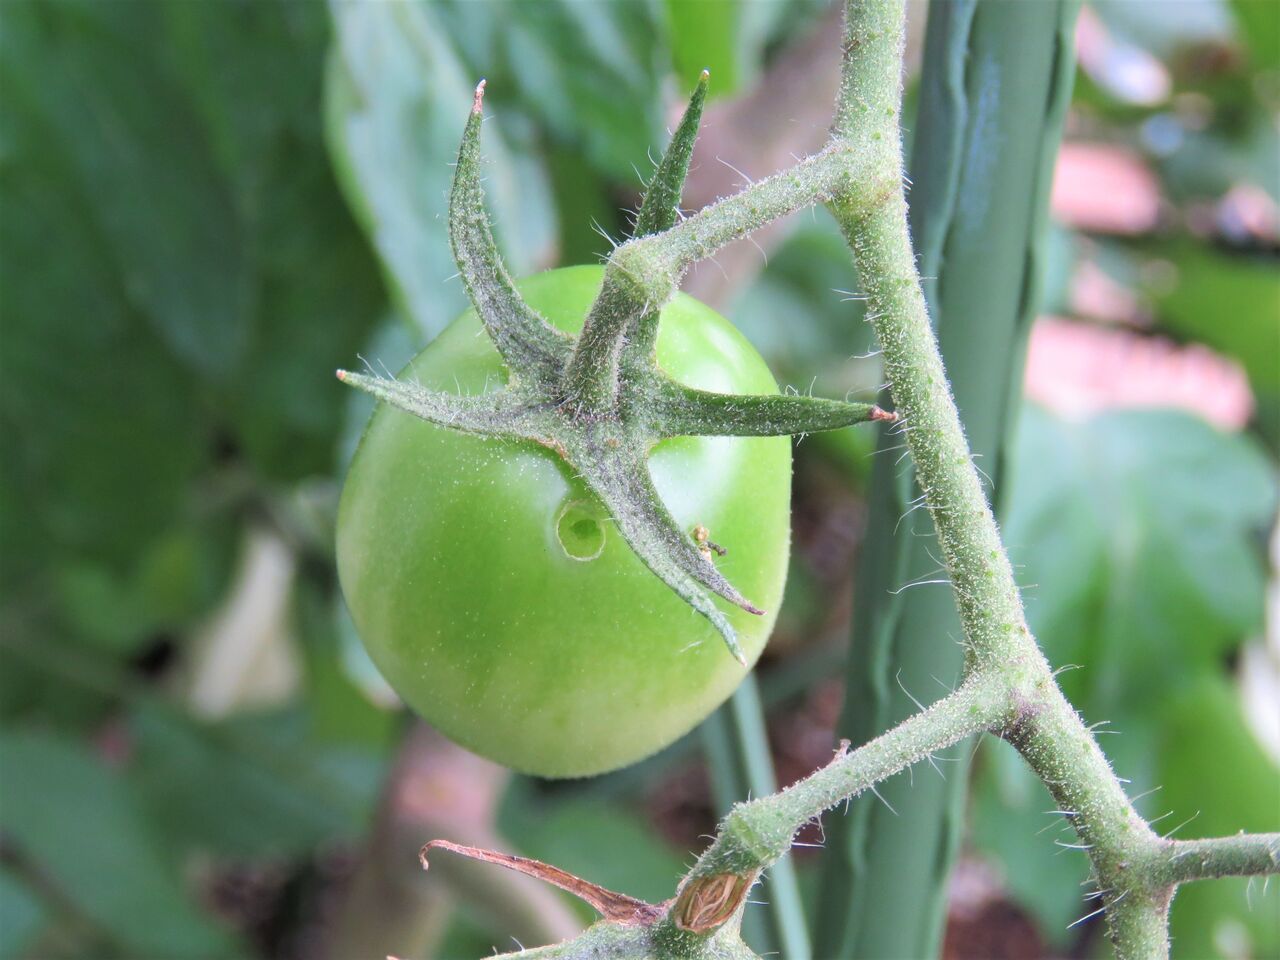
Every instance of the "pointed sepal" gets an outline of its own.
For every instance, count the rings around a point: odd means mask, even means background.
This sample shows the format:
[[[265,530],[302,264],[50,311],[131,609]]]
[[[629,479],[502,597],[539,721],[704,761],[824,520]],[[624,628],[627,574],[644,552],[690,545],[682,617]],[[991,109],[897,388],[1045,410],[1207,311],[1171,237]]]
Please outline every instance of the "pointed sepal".
[[[713,593],[753,614],[760,615],[764,612],[749,601],[721,574],[702,547],[692,536],[681,529],[666,507],[652,482],[644,452],[629,453],[624,449],[608,455],[575,458],[575,466],[609,511],[622,536],[649,569],[687,603],[710,621],[723,638],[731,654],[745,666],[747,662],[733,627],[708,593]]]
[[[370,394],[379,400],[436,425],[479,435],[524,436],[529,434],[530,413],[527,400],[516,391],[509,390],[474,396],[461,396],[445,392],[429,390],[416,383],[386,377],[363,375],[339,369],[337,376],[339,380]]]
[[[664,914],[665,904],[655,905],[603,887],[585,880],[565,870],[537,860],[493,850],[454,843],[443,839],[433,839],[420,849],[419,860],[424,870],[429,868],[429,854],[436,849],[442,849],[466,858],[496,865],[534,878],[557,887],[586,902],[608,921],[627,924],[653,923]]]
[[[870,421],[896,421],[897,415],[873,405],[797,395],[762,395],[724,394],[699,390],[662,378],[656,382],[649,408],[654,432],[663,437],[688,435],[739,436],[773,436],[796,435],[827,431]]]
[[[479,145],[484,82],[480,82],[463,136],[449,200],[449,233],[460,274],[488,334],[510,374],[506,389],[471,397],[430,390],[412,381],[340,372],[338,377],[387,403],[434,424],[474,434],[534,441],[564,458],[610,512],[623,538],[652,572],[715,627],[734,656],[745,665],[746,658],[728,616],[715,601],[717,597],[756,615],[762,613],[718,571],[714,557],[722,551],[701,527],[683,531],[662,502],[648,470],[648,450],[658,439],[682,435],[770,436],[830,430],[858,422],[897,419],[875,406],[796,396],[726,395],[691,389],[668,379],[659,369],[654,352],[660,305],[668,297],[673,278],[664,275],[662,260],[641,254],[649,248],[628,246],[613,257],[599,293],[576,339],[555,329],[521,299],[499,256],[481,190]],[[637,234],[660,232],[674,225],[706,94],[707,76],[704,72],[637,215]]]
[[[701,74],[688,106],[647,188],[636,219],[633,235],[637,237],[658,233],[671,227],[679,217],[679,206],[698,132],[709,81],[709,72],[704,70]]]
[[[513,380],[530,379],[549,384],[559,377],[569,354],[571,339],[551,325],[521,299],[498,253],[485,207],[481,182],[480,132],[483,120],[482,104],[485,81],[481,81],[477,88],[460,147],[449,198],[449,234],[455,260],[469,296],[495,346],[506,363]]]
[[[709,83],[709,71],[703,70],[688,106],[646,190],[634,225],[633,236],[639,237],[658,233],[673,226],[679,218],[680,202],[698,132]],[[626,349],[629,354],[643,360],[652,354],[659,324],[659,311],[651,308],[635,321]]]

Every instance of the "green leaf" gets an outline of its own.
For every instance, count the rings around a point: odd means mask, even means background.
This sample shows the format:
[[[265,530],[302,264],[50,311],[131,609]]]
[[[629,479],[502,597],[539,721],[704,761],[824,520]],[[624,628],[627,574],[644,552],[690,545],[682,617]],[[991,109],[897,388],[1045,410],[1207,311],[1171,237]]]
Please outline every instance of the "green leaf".
[[[650,3],[583,3],[572,0],[509,0],[505,3],[484,4],[500,22],[499,36],[505,53],[505,64],[522,99],[559,140],[577,144],[596,167],[618,181],[634,183],[635,169],[648,150],[664,141],[661,84],[665,74],[657,12]]]
[[[711,97],[718,98],[742,93],[758,82],[769,58],[778,50],[811,34],[817,20],[832,13],[830,6],[808,0],[774,0],[764,3],[747,0],[697,0],[693,2],[665,0],[668,42],[672,49],[672,61],[677,77],[686,80],[705,68],[712,72]]]
[[[1248,47],[1256,67],[1273,69],[1280,65],[1280,7],[1268,0],[1230,0],[1231,11],[1235,17],[1238,36]]]
[[[35,935],[48,920],[45,908],[38,898],[23,885],[8,870],[0,870],[0,957],[6,960],[23,955]]]
[[[13,732],[0,734],[0,770],[4,770],[5,796],[0,811],[0,826],[13,840],[21,856],[28,858],[77,909],[134,955],[183,958],[228,956],[234,949],[229,937],[202,915],[185,892],[176,865],[169,860],[139,808],[130,786],[73,742],[45,734]]]
[[[1083,422],[1066,422],[1028,406],[1020,424],[1005,534],[1021,582],[1029,585],[1025,597],[1030,622],[1053,664],[1086,664],[1062,679],[1074,701],[1092,719],[1113,719],[1122,708],[1139,714],[1188,671],[1216,671],[1219,658],[1261,625],[1264,572],[1255,535],[1268,524],[1276,498],[1274,479],[1266,459],[1249,438],[1219,432],[1194,416],[1172,411],[1118,411]]]
[[[224,853],[251,856],[297,854],[319,844],[360,835],[370,810],[383,772],[383,759],[378,752],[323,743],[313,736],[304,716],[295,712],[254,716],[209,724],[187,719],[172,711],[145,706],[135,712],[130,725],[136,739],[138,789],[151,822],[176,844],[201,846]]]
[[[1241,831],[1275,831],[1280,828],[1280,765],[1264,751],[1245,723],[1238,692],[1222,678],[1206,677],[1167,697],[1158,743],[1161,791],[1158,795],[1164,817],[1157,826],[1164,832],[1178,827],[1176,838],[1228,835]],[[1170,921],[1174,958],[1273,956],[1280,952],[1280,890],[1273,884],[1234,878],[1193,883],[1182,887],[1175,899]]]
[[[179,525],[158,537],[122,572],[102,564],[68,559],[51,572],[51,594],[56,603],[58,621],[68,634],[116,656],[131,656],[159,632],[187,627],[214,605],[230,573],[230,528],[205,524]]]
[[[327,73],[326,120],[329,147],[347,197],[380,256],[390,284],[405,313],[425,335],[436,334],[467,305],[461,284],[448,282],[456,273],[446,234],[446,200],[458,138],[469,110],[477,77],[468,76],[432,6],[394,3],[361,5],[333,3],[334,42]],[[505,126],[501,119],[486,132],[486,189],[495,218],[508,263],[517,275],[528,271],[549,246],[551,215],[541,172],[527,157],[515,158],[504,144]]]
[[[689,78],[696,76],[704,69],[710,70],[714,82],[713,97],[729,96],[738,89],[741,79],[739,29],[743,4],[736,0],[700,0],[694,3],[683,0],[666,0],[665,7],[669,27],[675,72],[678,77]]]
[[[186,101],[206,130],[210,159],[229,183],[241,218],[252,224],[258,215],[257,204],[268,191],[267,174],[281,152],[281,141],[290,137],[313,142],[319,132],[317,112],[329,31],[327,12],[319,4],[287,4],[264,6],[250,3],[208,4],[177,4],[154,2],[145,12],[164,39],[147,45],[147,54],[180,79]]]
[[[205,129],[211,163],[216,163],[232,192],[250,258],[255,297],[238,380],[223,401],[234,420],[238,444],[259,469],[274,479],[294,480],[329,469],[343,401],[330,376],[335,367],[350,363],[384,309],[385,295],[371,249],[345,206],[325,150],[321,110],[329,21],[327,10],[319,4],[160,4],[155,12],[168,40],[156,50],[179,78]]]
[[[8,110],[17,115],[19,163],[37,162],[88,207],[85,213],[119,291],[176,354],[204,376],[221,377],[232,371],[247,343],[251,294],[243,238],[226,184],[212,164],[205,135],[176,78],[153,56],[149,6],[138,4],[91,4],[70,0],[52,6],[20,2],[6,5],[0,64]],[[58,249],[55,244],[40,247],[43,253]],[[38,161],[28,150],[40,150]]]
[[[121,290],[109,242],[86,227],[95,217],[90,197],[70,190],[56,169],[59,157],[17,131],[7,140],[13,155],[0,182],[0,285],[6,292],[0,316],[0,339],[4,342],[5,375],[0,381],[0,430],[17,441],[5,459],[6,487],[19,495],[6,510],[5,529],[17,532],[4,553],[6,577],[29,574],[35,554],[64,546],[84,557],[122,564],[171,521],[186,485],[205,459],[201,431],[191,429],[191,410],[198,407],[194,385],[186,379]],[[0,72],[10,61],[0,52]]]
[[[313,5],[19,3],[5,4],[0,43],[0,78],[8,95],[2,122],[5,164],[0,183],[0,284],[6,292],[0,319],[6,365],[0,388],[0,429],[19,438],[14,455],[5,458],[0,530],[7,547],[0,579],[32,578],[49,557],[62,551],[121,570],[161,532],[181,522],[186,491],[216,450],[247,457],[267,477],[289,479],[329,468],[344,401],[329,372],[354,355],[384,307],[377,270],[335,187],[320,136],[318,109],[327,16]]]

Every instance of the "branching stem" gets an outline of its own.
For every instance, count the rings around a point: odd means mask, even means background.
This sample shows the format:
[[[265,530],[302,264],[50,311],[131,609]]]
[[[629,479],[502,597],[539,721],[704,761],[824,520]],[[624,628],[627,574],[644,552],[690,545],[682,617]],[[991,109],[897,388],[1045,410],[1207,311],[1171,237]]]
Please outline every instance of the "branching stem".
[[[768,867],[789,849],[796,831],[831,807],[866,790],[883,780],[975,733],[1002,726],[1008,713],[1009,699],[997,683],[978,678],[870,742],[849,753],[845,744],[834,761],[780,793],[737,805],[726,818],[717,837],[690,872],[687,883],[704,876]]]
[[[870,176],[867,154],[846,143],[834,143],[821,152],[691,216],[662,233],[638,237],[619,246],[608,261],[603,291],[588,315],[566,373],[566,392],[571,402],[586,414],[605,415],[617,400],[619,359],[628,332],[646,315],[671,298],[683,274],[694,263],[715,253],[722,247],[797,209],[830,199],[840,190],[850,208],[858,209],[860,200],[876,195],[875,179]]]
[[[1202,878],[1280,873],[1280,834],[1174,842],[1160,838],[1136,811],[1091,733],[1063,695],[1027,626],[1022,601],[950,392],[918,276],[908,230],[899,129],[904,0],[847,0],[843,74],[831,142],[822,152],[664,230],[630,241],[614,251],[603,287],[567,365],[566,397],[585,420],[609,416],[617,401],[619,362],[628,332],[670,298],[686,268],[729,242],[809,203],[827,203],[844,233],[868,297],[868,316],[878,334],[896,413],[909,424],[906,440],[937,534],[963,627],[967,661],[961,685],[954,693],[782,792],[738,805],[726,816],[712,845],[691,869],[660,920],[643,929],[598,925],[580,939],[536,955],[564,957],[609,956],[706,957],[747,955],[736,934],[747,890],[760,874],[788,851],[797,831],[824,810],[975,732],[989,731],[1015,746],[1065,811],[1089,855],[1118,958],[1122,960],[1168,956],[1167,914],[1178,884]],[[710,415],[734,422],[741,410],[774,417],[780,430],[792,420],[785,402],[738,398],[732,402],[689,395],[678,412],[654,406],[669,427],[695,432]],[[849,414],[832,406],[831,423]]]

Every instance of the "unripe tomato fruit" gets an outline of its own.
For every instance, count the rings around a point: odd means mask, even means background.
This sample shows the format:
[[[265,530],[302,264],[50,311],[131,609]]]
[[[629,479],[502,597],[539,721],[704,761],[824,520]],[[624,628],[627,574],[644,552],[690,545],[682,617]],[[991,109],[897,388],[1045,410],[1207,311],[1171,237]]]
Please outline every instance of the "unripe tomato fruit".
[[[347,476],[338,516],[337,557],[342,589],[359,632],[383,676],[411,707],[457,743],[514,769],[549,777],[589,776],[636,762],[682,736],[727,698],[745,675],[714,629],[643,565],[585,487],[555,453],[537,444],[464,435],[380,404],[370,420]],[[649,464],[663,500],[686,532],[701,524],[728,553],[715,561],[731,583],[769,613],[759,617],[725,605],[750,663],[764,647],[781,599],[789,555],[790,438],[681,437],[656,445]],[[727,320],[690,297],[679,294],[663,311],[657,351],[661,369],[687,385],[720,392],[777,393],[777,385],[760,355]],[[430,388],[475,394],[501,385],[506,369],[471,310],[442,332],[401,374]],[[601,282],[603,269],[587,265],[530,276],[518,285],[524,298],[554,325],[576,334]]]

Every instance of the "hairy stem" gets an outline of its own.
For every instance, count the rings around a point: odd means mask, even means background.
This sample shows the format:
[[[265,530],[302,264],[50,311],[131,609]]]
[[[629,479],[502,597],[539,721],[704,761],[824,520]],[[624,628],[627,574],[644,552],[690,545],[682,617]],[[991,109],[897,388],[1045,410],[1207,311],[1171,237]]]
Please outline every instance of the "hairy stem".
[[[1037,306],[1052,168],[1072,88],[1074,0],[954,0],[929,8],[910,167],[910,227],[916,259],[947,374],[973,455],[983,467],[984,492],[1000,517],[1002,479],[1020,392],[1022,352]],[[828,826],[815,941],[828,956],[933,956],[939,949],[946,920],[949,876],[965,830],[965,801],[972,746],[961,743],[946,758],[948,775],[886,784],[884,805],[867,800]],[[862,743],[917,710],[914,692],[959,682],[965,650],[958,644],[918,642],[920,637],[961,636],[955,602],[946,590],[895,590],[911,580],[931,579],[937,564],[931,519],[914,507],[917,491],[912,463],[888,452],[902,443],[899,431],[885,430],[879,440],[855,589],[855,613],[840,734]]]
[[[1047,665],[1029,637],[1011,566],[1001,542],[968,447],[946,377],[916,271],[906,220],[906,202],[900,189],[872,209],[851,214],[840,197],[833,206],[850,245],[867,295],[869,315],[878,335],[890,389],[926,503],[932,517],[957,601],[971,665],[1023,660],[1047,675]]]
[[[565,395],[582,413],[599,417],[612,411],[618,395],[619,359],[627,332],[647,313],[669,300],[685,271],[695,262],[713,255],[720,248],[799,208],[830,198],[839,190],[851,208],[875,192],[868,165],[870,155],[848,144],[836,143],[789,169],[753,184],[751,188],[699,211],[663,233],[636,238],[618,247],[608,262],[602,292],[585,319],[583,329],[565,372]]]
[[[868,297],[869,317],[879,337],[891,391],[952,583],[965,636],[967,677],[1002,676],[1008,680],[1016,719],[1002,733],[1018,748],[1069,817],[1090,856],[1104,900],[1111,937],[1121,958],[1167,956],[1167,910],[1173,891],[1142,869],[1162,842],[1136,812],[1091,734],[1062,694],[1028,628],[1011,567],[971,457],[929,320],[908,231],[906,200],[902,188],[901,149],[894,156],[895,190],[869,207],[863,195],[836,195],[831,206],[850,246]],[[903,13],[903,0],[850,0],[847,7],[846,62],[835,136],[866,138],[868,124],[897,140]]]
[[[1003,675],[1015,692],[1018,721],[1005,733],[1053,793],[1061,809],[1073,811],[1072,821],[1106,886],[1141,847],[1157,839],[1132,806],[1093,737],[1058,689],[1047,663],[1030,634],[1013,573],[975,469],[946,380],[914,264],[907,227],[905,199],[900,192],[870,211],[850,217],[837,205],[837,215],[848,239],[866,288],[872,321],[879,336],[890,387],[954,590],[965,638],[968,675]]]
[[[777,794],[740,804],[725,818],[716,839],[691,870],[689,878],[764,869],[788,851],[796,831],[829,808],[974,733],[1004,725],[1010,702],[999,682],[978,678],[855,751],[840,754],[830,764]]]
[[[1280,873],[1280,832],[1254,835],[1242,834],[1222,838],[1176,841],[1166,841],[1149,867],[1153,878],[1160,883],[1176,883],[1233,876],[1256,876]]]

